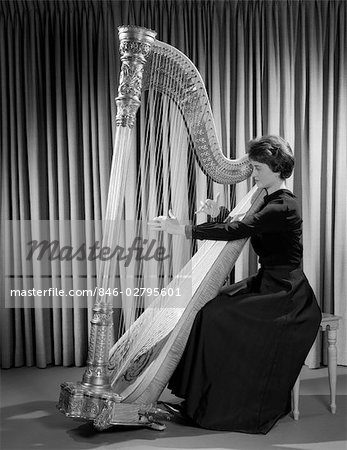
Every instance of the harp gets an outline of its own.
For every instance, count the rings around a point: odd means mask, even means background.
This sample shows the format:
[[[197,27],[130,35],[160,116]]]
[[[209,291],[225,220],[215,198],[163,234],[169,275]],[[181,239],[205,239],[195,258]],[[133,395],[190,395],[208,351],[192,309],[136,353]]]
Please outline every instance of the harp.
[[[127,302],[123,304],[124,332],[113,346],[113,297],[103,295],[118,270],[121,278],[127,278],[127,274],[110,260],[100,263],[97,277],[99,290],[93,309],[86,370],[80,383],[66,382],[62,384],[58,408],[67,416],[92,420],[98,429],[104,429],[112,425],[145,425],[159,430],[165,427],[156,420],[156,402],[167,383],[181,356],[197,311],[216,295],[236,261],[246,240],[230,242],[205,242],[184,265],[181,260],[166,265],[161,261],[164,282],[168,282],[153,299],[144,298],[141,307],[130,308]],[[227,185],[234,184],[247,179],[252,171],[247,157],[232,160],[225,157],[218,142],[212,112],[201,76],[190,60],[176,49],[155,39],[156,32],[135,26],[119,27],[120,51],[122,65],[117,99],[116,136],[102,245],[111,246],[120,239],[124,198],[128,174],[129,150],[135,123],[135,115],[141,103],[140,97],[146,98],[148,115],[156,118],[157,125],[147,124],[143,133],[146,137],[151,131],[156,137],[142,152],[152,147],[158,155],[158,147],[164,149],[169,146],[167,138],[177,133],[180,137],[186,130],[187,150],[194,154],[198,165],[210,180]],[[165,174],[171,179],[171,190],[188,178],[186,174],[177,179],[166,168],[177,163],[174,156],[181,141],[175,140],[173,154],[157,156],[163,181],[157,183],[155,196],[149,202],[141,196],[143,191],[152,191],[144,178],[152,169],[152,179],[158,172],[158,166],[145,165],[136,198],[142,198],[141,208],[149,215],[142,218],[141,234],[146,235],[146,221],[161,212],[166,213],[170,206],[170,201],[158,202],[158,191],[170,190]],[[244,213],[251,214],[259,208],[262,201],[262,194],[253,190],[235,209],[231,214]],[[142,273],[141,281],[146,291],[146,278]],[[181,171],[191,156],[187,152]],[[159,131],[159,127],[165,129],[165,139]],[[151,203],[157,203],[157,209],[151,210]],[[174,295],[179,289],[179,295],[167,296],[171,291]],[[167,246],[176,247],[171,240]],[[195,205],[190,205],[190,211],[194,211]],[[174,195],[171,191],[171,207]],[[139,228],[134,225],[138,236]]]

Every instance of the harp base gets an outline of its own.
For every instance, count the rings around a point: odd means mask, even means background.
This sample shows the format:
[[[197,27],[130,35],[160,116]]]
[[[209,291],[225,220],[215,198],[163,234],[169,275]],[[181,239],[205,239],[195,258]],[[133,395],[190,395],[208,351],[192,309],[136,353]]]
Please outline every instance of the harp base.
[[[157,409],[152,403],[148,405],[122,402],[122,398],[111,390],[95,390],[88,387],[79,382],[75,383],[71,382],[65,382],[61,384],[61,389],[59,401],[57,407],[62,413],[71,418],[93,421],[93,425],[100,431],[104,430],[112,426],[135,426],[148,427],[159,431],[163,430],[167,427],[157,420],[159,414],[163,417],[162,412]]]

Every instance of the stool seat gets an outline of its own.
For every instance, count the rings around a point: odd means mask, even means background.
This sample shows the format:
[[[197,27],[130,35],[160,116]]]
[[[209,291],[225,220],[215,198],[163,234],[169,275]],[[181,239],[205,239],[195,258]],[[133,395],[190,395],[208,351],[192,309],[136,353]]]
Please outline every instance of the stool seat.
[[[336,346],[337,338],[337,331],[339,327],[339,321],[343,317],[327,313],[322,313],[322,319],[320,325],[320,330],[327,332],[328,346],[328,369],[330,393],[330,407],[332,415],[336,413],[336,379],[337,357],[337,350]],[[292,390],[293,407],[292,410],[294,420],[299,420],[299,400],[300,378],[300,373]]]

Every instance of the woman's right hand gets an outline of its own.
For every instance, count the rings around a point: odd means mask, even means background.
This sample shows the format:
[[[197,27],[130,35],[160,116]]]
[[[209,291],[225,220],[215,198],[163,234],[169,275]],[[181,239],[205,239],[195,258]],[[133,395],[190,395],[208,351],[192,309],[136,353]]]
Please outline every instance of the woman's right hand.
[[[215,200],[209,199],[204,200],[206,201],[200,201],[200,205],[199,209],[194,214],[205,213],[213,218],[217,217],[219,215],[220,211],[219,201],[220,193],[217,193]]]
[[[154,231],[164,231],[170,234],[179,235],[185,235],[185,226],[180,224],[176,217],[170,209],[168,216],[159,216],[152,219],[152,221],[148,222],[148,226]]]

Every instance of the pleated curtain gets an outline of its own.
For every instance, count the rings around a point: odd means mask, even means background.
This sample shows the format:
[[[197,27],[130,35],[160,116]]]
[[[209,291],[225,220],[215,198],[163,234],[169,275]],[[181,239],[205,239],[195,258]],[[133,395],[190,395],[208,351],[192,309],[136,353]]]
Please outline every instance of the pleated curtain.
[[[105,213],[115,125],[115,104],[120,66],[116,28],[123,24],[134,24],[156,30],[160,39],[178,48],[196,64],[206,84],[223,150],[229,158],[243,156],[247,140],[261,135],[279,134],[289,141],[294,150],[296,161],[295,175],[288,182],[301,203],[303,218],[304,269],[323,311],[342,315],[338,337],[338,364],[347,364],[346,294],[347,290],[347,156],[347,5],[345,1],[168,1],[4,1],[0,2],[1,148],[1,255],[23,254],[22,244],[26,239],[26,228],[20,226],[22,221],[53,224],[62,221],[101,221]],[[2,284],[1,297],[2,367],[62,365],[85,365],[87,353],[89,323],[94,300],[74,298],[68,306],[53,298],[48,305],[36,297],[29,309],[20,298],[11,304],[6,277],[16,272],[22,260],[1,257]],[[237,281],[257,269],[246,251],[234,270]],[[324,362],[322,347],[318,341],[306,362],[313,368]],[[95,283],[95,261],[88,268],[88,287]],[[60,287],[78,287],[80,283],[73,278],[60,281]],[[250,183],[241,183],[236,189],[238,200],[246,193]],[[22,289],[31,287],[24,275],[15,282]],[[208,194],[224,193],[223,188],[214,184]],[[90,239],[96,238],[94,230]]]

